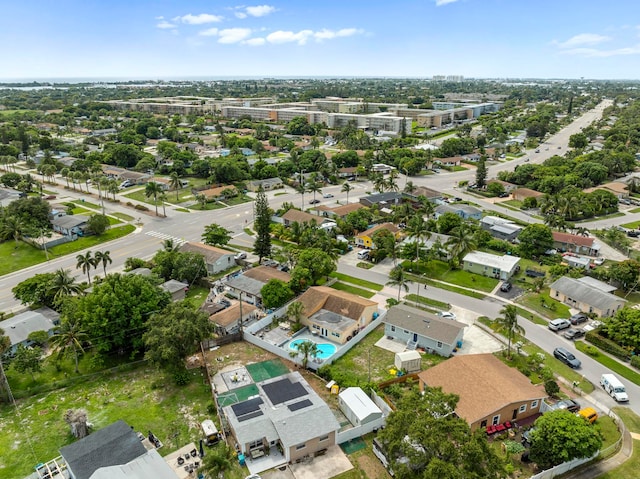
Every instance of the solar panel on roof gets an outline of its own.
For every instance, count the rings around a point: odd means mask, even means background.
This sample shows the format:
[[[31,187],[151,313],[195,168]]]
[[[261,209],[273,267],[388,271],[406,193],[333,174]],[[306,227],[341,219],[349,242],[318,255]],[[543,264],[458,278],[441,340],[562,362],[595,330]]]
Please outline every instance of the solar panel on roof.
[[[260,410],[259,407],[263,402],[262,398],[258,397],[243,402],[232,405],[231,407],[236,417],[243,416],[249,413],[255,412]]]
[[[312,405],[312,402],[308,399],[304,399],[306,400],[301,401],[288,405],[288,409],[293,412],[310,406]]]
[[[263,385],[262,387],[272,404],[277,405],[287,401],[307,395],[307,392],[301,383],[292,383],[288,377],[275,382]]]
[[[246,414],[241,416],[237,416],[238,423],[239,422],[243,422],[247,420],[252,419],[256,417],[262,416],[263,414],[261,410],[257,410]]]

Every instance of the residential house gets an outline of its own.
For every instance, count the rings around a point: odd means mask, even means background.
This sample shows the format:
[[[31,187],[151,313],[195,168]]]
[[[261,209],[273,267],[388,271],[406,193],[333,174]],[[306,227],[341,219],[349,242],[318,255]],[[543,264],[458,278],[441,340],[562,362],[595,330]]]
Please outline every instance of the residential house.
[[[360,330],[368,325],[378,314],[378,303],[350,293],[323,286],[315,286],[309,288],[296,300],[304,305],[304,315],[300,322],[309,328],[312,334],[328,339],[335,343],[344,344],[356,335]]]
[[[579,254],[584,254],[590,256],[598,256],[600,252],[601,246],[595,239],[590,237],[561,232],[552,232],[554,244],[554,248],[563,252],[571,252]]]
[[[481,220],[482,216],[482,211],[478,208],[469,205],[463,204],[443,204],[436,207],[435,212],[435,219],[446,213],[452,213],[457,215],[466,220],[471,219],[477,220]]]
[[[104,129],[100,129],[92,130],[89,136],[100,137],[109,135],[113,135],[117,134],[117,130],[114,128],[106,128]]]
[[[254,180],[247,182],[247,188],[249,191],[256,192],[261,188],[265,191],[269,191],[275,189],[284,187],[282,180],[278,177],[274,178],[271,178],[259,180]]]
[[[56,217],[51,220],[52,227],[55,232],[65,236],[71,237],[75,239],[79,236],[84,236],[87,225],[90,218],[84,215],[65,215]]]
[[[257,308],[252,304],[242,301],[242,303],[238,302],[227,308],[221,310],[210,315],[209,319],[215,326],[216,333],[222,335],[236,333],[240,327],[239,321],[242,316],[242,323],[248,322],[256,317],[256,312]]]
[[[351,180],[355,180],[357,177],[357,167],[344,167],[338,169],[338,173],[337,174],[338,178],[346,178]]]
[[[102,170],[105,176],[116,179],[122,181],[129,180],[129,182],[138,185],[145,184],[149,180],[153,178],[153,176],[149,174],[132,171],[122,168],[110,165],[102,165]]]
[[[462,155],[463,161],[471,162],[475,163],[479,162],[482,157],[482,155],[478,153],[472,153],[470,154]]]
[[[365,426],[368,424],[378,424],[383,417],[383,412],[365,392],[359,387],[349,387],[340,391],[338,398],[338,405],[340,409],[353,426]]]
[[[538,199],[543,196],[543,193],[527,188],[521,188],[517,188],[511,191],[512,198],[519,201],[523,201],[528,198],[532,197]]]
[[[418,348],[446,357],[451,356],[456,349],[462,345],[465,324],[451,319],[445,319],[419,309],[402,304],[390,307],[384,318],[385,330],[385,336],[406,345],[407,349],[414,350]]]
[[[144,454],[123,465],[118,465],[103,467],[96,470],[90,477],[90,479],[141,479],[145,478],[162,479],[180,479],[180,477],[172,468],[169,464],[155,449],[151,449]]]
[[[563,262],[567,264],[570,268],[577,268],[587,270],[590,268],[591,263],[591,259],[587,257],[570,255],[563,255]]]
[[[374,194],[366,196],[360,198],[360,203],[365,206],[370,207],[377,205],[381,207],[387,207],[391,205],[396,205],[402,203],[403,193],[399,192],[386,192],[384,193]]]
[[[520,421],[540,414],[541,403],[547,396],[542,385],[534,386],[527,377],[514,368],[508,366],[493,355],[488,354],[459,355],[419,373],[419,386],[422,391],[427,387],[440,387],[444,393],[457,395],[459,399],[454,413],[466,421],[472,430],[511,421]]]
[[[228,197],[237,196],[237,191],[233,185],[224,185],[222,186],[214,187],[201,190],[193,190],[193,194],[197,197],[198,196],[204,196],[207,201],[221,201],[228,198]]]
[[[592,192],[596,190],[602,190],[607,191],[615,195],[618,199],[629,198],[629,192],[628,187],[625,183],[619,182],[610,182],[591,188],[585,189],[583,192],[588,193]]]
[[[184,299],[189,286],[188,283],[183,282],[171,279],[167,281],[160,285],[160,288],[169,293],[173,302]]]
[[[60,452],[67,465],[70,479],[90,479],[97,470],[101,468],[126,464],[148,453],[135,431],[121,419],[108,426],[93,432],[89,435],[71,444],[61,448]]]
[[[260,266],[249,269],[242,274],[229,279],[226,284],[229,295],[242,300],[257,307],[262,307],[261,289],[272,279],[278,279],[286,283],[290,282],[290,277],[289,273],[267,266]]]
[[[26,347],[31,346],[32,342],[28,340],[28,336],[32,333],[38,331],[43,331],[48,332],[49,336],[53,335],[55,327],[60,323],[60,315],[55,311],[47,307],[43,307],[36,310],[29,310],[18,314],[0,322],[0,329],[4,330],[5,335],[9,337],[10,343],[9,353],[13,355],[16,351],[19,344]]]
[[[500,256],[483,252],[475,251],[467,254],[463,259],[463,270],[493,278],[499,279],[505,281],[510,279],[519,269],[519,265],[520,257],[509,255],[504,255]]]
[[[566,304],[585,313],[594,313],[603,317],[608,317],[614,315],[617,311],[625,306],[626,300],[602,289],[603,288],[587,281],[583,281],[568,277],[561,277],[550,285],[550,291],[549,296],[553,299]]]
[[[460,166],[461,162],[464,158],[460,156],[455,156],[457,157],[441,158],[434,158],[434,159],[433,163],[437,165],[441,165],[445,167],[451,167]]]
[[[494,183],[499,184],[503,187],[505,192],[509,193],[518,188],[518,185],[504,181],[497,179],[491,179],[487,181],[487,185],[493,184]]]
[[[420,239],[421,247],[420,245],[420,250],[429,251],[433,251],[434,258],[447,261],[452,258],[448,247],[446,246],[451,236],[438,233],[430,233],[429,237],[423,238]],[[417,241],[415,237],[411,236],[406,238],[402,242],[403,245]]]
[[[387,222],[376,225],[363,232],[359,234],[355,237],[355,244],[360,247],[367,248],[371,249],[376,247],[373,240],[375,233],[382,230],[386,230],[392,233],[397,241],[401,236],[402,230],[392,223]]]
[[[443,199],[443,195],[439,192],[430,188],[422,186],[417,186],[410,192],[403,192],[403,196],[413,202],[419,201],[420,197],[425,197],[430,201],[436,203],[440,203]]]
[[[268,449],[280,449],[283,453],[283,463],[295,462],[305,456],[314,457],[315,453],[336,445],[336,439],[340,426],[333,413],[327,405],[309,385],[299,372],[293,372],[284,376],[280,376],[256,383],[257,393],[252,398],[226,407],[222,409],[234,438],[242,454],[249,458],[262,457]],[[268,468],[274,467],[271,463]]]
[[[396,169],[395,167],[388,165],[380,163],[376,163],[378,164],[373,164],[371,170],[372,173],[387,174],[391,173],[391,171],[395,171]]]
[[[348,204],[331,207],[325,205],[321,205],[317,207],[309,210],[314,214],[328,218],[338,218],[343,219],[351,212],[361,209],[366,207],[360,203],[350,203]]]
[[[523,228],[515,223],[513,221],[494,216],[486,216],[481,219],[480,224],[482,229],[489,232],[494,238],[511,242],[515,240],[522,230]]]
[[[291,226],[292,223],[296,222],[300,224],[307,223],[311,224],[312,223],[320,224],[324,221],[317,216],[306,212],[291,208],[287,212],[283,214],[282,218],[284,226]]]
[[[230,268],[236,265],[235,258],[235,253],[231,251],[197,242],[190,242],[183,244],[180,248],[180,252],[191,252],[199,254],[203,256],[207,269],[207,275],[214,275]]]

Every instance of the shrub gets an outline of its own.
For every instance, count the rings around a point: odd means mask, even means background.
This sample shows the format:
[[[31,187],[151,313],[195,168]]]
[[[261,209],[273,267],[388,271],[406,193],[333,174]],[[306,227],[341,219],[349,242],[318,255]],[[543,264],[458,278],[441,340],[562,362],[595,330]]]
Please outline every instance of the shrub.
[[[630,356],[629,352],[625,349],[613,341],[599,334],[597,330],[589,331],[585,336],[586,341],[591,343],[604,351],[609,353],[623,360],[628,361]]]
[[[599,356],[599,352],[597,348],[593,345],[587,344],[584,348],[584,352],[589,355],[593,357],[595,357]],[[640,365],[640,360],[638,363],[639,367]],[[632,365],[633,363],[633,358],[632,360]]]
[[[173,377],[174,381],[177,386],[184,386],[189,383],[191,378],[187,370],[180,370],[182,371],[178,371],[174,372]]]
[[[640,369],[640,356],[632,356],[630,364],[634,367]]]
[[[560,389],[559,385],[553,380],[547,380],[544,384],[545,391],[549,396],[554,397],[559,393]]]
[[[139,204],[138,204],[133,207],[137,210],[145,211],[149,211],[149,208],[143,205]]]
[[[217,410],[215,404],[211,403],[210,402],[207,406],[207,413],[210,415],[214,416],[217,414]]]

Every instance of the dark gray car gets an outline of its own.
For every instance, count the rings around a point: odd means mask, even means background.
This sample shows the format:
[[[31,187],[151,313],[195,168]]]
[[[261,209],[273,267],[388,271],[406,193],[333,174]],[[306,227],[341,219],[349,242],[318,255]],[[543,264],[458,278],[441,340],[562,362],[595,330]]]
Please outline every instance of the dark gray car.
[[[553,353],[555,358],[566,364],[570,367],[576,369],[581,366],[581,361],[577,359],[574,355],[567,350],[563,348],[556,348]]]

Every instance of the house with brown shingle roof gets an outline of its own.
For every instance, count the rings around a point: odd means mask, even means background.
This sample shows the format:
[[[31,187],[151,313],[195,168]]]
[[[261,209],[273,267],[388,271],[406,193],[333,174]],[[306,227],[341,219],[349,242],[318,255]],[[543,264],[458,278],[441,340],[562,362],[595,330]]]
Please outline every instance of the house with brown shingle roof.
[[[207,268],[207,272],[210,276],[226,270],[236,265],[235,258],[235,252],[216,247],[197,242],[189,242],[184,244],[180,248],[180,252],[191,252],[199,254],[203,257]]]
[[[496,425],[508,421],[518,421],[539,414],[542,400],[547,397],[542,385],[534,386],[529,379],[517,370],[506,365],[492,354],[476,354],[455,356],[418,374],[420,390],[426,387],[440,387],[444,393],[459,395],[459,399],[455,412],[457,416],[465,420],[473,430],[491,425]]]
[[[589,188],[584,190],[585,193],[590,193],[597,190],[602,190],[607,191],[615,195],[619,199],[626,198],[629,196],[628,185],[620,182],[610,182],[595,187]]]
[[[562,232],[552,232],[554,244],[554,248],[563,252],[571,252],[593,256],[599,256],[600,246],[594,238]]]
[[[350,213],[366,207],[359,202],[357,203],[351,203],[334,207],[330,207],[325,205],[321,205],[311,210],[313,213],[323,217],[330,218],[343,218]]]
[[[309,213],[292,208],[285,213],[282,217],[285,226],[289,226],[295,222],[302,224],[306,222],[309,223],[314,222],[318,224],[322,223],[324,221],[316,216]]]
[[[539,198],[543,196],[543,193],[527,188],[517,188],[511,192],[512,198],[519,201],[523,201],[527,198],[531,197],[535,198]]]
[[[363,232],[359,234],[355,237],[355,241],[356,245],[361,247],[368,248],[374,248],[373,237],[375,233],[381,230],[386,230],[392,233],[397,240],[401,237],[402,230],[392,223],[388,222],[376,225]]]
[[[289,272],[282,271],[272,267],[262,265],[248,270],[244,272],[244,276],[266,283],[272,279],[278,279],[287,283],[291,280]]]
[[[209,316],[209,320],[215,325],[215,330],[217,334],[230,334],[236,332],[239,328],[239,321],[241,314],[240,310],[242,309],[242,318],[243,322],[247,322],[255,317],[256,307],[243,301],[242,304],[242,308],[240,308],[240,302]]]
[[[454,320],[444,319],[416,308],[400,304],[392,307],[388,310],[384,320],[386,337],[407,345],[408,349],[420,348],[448,358],[463,340],[465,324]]]
[[[207,200],[220,200],[224,199],[228,196],[233,196],[236,191],[234,186],[230,185],[222,185],[224,186],[215,187],[198,191],[194,190],[194,194],[199,195],[204,195]]]
[[[315,286],[309,288],[296,300],[304,305],[303,316],[301,323],[308,327],[311,332],[339,344],[344,344],[370,323],[378,312],[378,303],[347,292],[337,290],[324,286]]]

